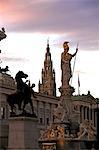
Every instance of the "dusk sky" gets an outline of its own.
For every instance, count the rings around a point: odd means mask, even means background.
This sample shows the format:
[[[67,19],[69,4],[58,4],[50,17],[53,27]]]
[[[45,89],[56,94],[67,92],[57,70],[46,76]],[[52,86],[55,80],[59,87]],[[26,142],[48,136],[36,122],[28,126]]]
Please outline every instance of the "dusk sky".
[[[0,58],[2,62],[0,66],[5,67],[7,64],[9,67],[10,73],[14,77],[18,70],[22,70],[29,75],[29,79],[36,84],[35,90],[37,92],[39,79],[41,80],[41,72],[43,65],[46,50],[47,40],[49,37],[50,50],[53,62],[53,67],[56,73],[56,78],[57,90],[61,85],[61,73],[60,64],[61,54],[63,50],[63,45],[62,47],[64,41],[69,41],[70,49],[70,53],[75,53],[77,43],[79,42],[79,50],[77,54],[75,68],[72,80],[72,85],[76,90],[74,94],[77,94],[77,82],[78,74],[79,72],[80,84],[80,94],[86,94],[89,90],[94,97],[99,97],[99,0],[0,0],[0,28],[4,27],[6,31],[7,38],[0,42],[0,48],[2,51]],[[74,60],[72,60],[72,67],[73,69]]]

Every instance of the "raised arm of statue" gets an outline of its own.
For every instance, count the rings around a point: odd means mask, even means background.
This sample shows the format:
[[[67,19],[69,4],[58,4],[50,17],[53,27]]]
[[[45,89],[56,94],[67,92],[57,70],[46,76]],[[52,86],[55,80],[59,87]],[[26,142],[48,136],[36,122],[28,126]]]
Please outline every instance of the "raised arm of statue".
[[[76,48],[76,52],[73,54],[72,55],[73,58],[77,53],[78,51],[78,48]]]

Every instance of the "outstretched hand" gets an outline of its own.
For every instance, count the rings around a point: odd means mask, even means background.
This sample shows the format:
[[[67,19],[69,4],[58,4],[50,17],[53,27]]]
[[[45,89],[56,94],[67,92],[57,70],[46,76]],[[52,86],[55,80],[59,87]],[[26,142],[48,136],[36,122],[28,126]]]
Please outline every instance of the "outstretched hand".
[[[71,56],[73,57],[77,54],[78,50],[78,48],[76,48],[76,52]]]

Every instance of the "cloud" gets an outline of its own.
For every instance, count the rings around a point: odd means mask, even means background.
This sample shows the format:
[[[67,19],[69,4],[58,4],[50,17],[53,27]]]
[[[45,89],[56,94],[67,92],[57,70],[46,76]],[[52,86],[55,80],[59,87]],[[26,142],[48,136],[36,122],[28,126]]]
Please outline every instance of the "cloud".
[[[98,42],[99,36],[99,8],[99,1],[97,0],[53,0],[55,1],[49,0],[29,0],[31,1],[25,0],[19,0],[15,1],[11,0],[3,0],[5,1],[0,1],[0,16],[2,17],[3,21],[2,25],[6,25],[6,30],[9,32],[31,32],[31,33],[35,32],[46,33],[50,34],[53,33],[60,34],[62,40],[63,39],[67,38],[76,41],[80,40],[82,44],[86,46],[86,44],[90,46],[91,49],[93,43],[94,44],[98,45],[99,40]],[[97,49],[99,49],[99,48],[97,45]]]
[[[7,61],[18,62],[23,62],[28,60],[21,58],[16,58],[8,57],[4,57],[2,58],[0,59],[4,61],[5,61],[9,62]]]
[[[3,62],[1,61],[6,62],[23,62],[30,61],[28,59],[24,58],[18,56],[18,57],[13,56],[11,53],[5,54],[7,53],[1,53],[0,56],[0,62]]]
[[[6,24],[6,22],[10,23],[10,26],[8,28],[9,30],[24,31],[35,31],[42,32],[40,31],[47,32],[45,31],[58,32],[63,32],[68,30],[69,29],[73,30],[74,27],[74,29],[78,27],[84,27],[90,23],[92,23],[90,25],[96,24],[93,22],[93,18],[95,22],[96,21],[95,18],[97,16],[97,12],[96,8],[94,8],[95,3],[93,3],[89,5],[88,2],[87,2],[80,0],[73,0],[67,1],[69,0],[62,1],[58,0],[53,2],[51,1],[41,1],[39,0],[35,1],[29,0],[31,1],[23,0],[19,0],[15,1],[11,0],[5,0],[9,2],[1,2],[2,6],[2,9],[1,9],[5,16],[7,16],[6,19],[4,18]],[[17,24],[12,24],[15,22]],[[85,8],[85,4],[87,5]]]

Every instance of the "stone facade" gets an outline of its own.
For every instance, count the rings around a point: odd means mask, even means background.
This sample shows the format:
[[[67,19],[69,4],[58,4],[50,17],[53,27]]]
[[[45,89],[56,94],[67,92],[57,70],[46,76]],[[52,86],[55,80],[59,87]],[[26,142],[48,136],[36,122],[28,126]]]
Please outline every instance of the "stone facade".
[[[8,121],[9,115],[9,107],[6,101],[7,97],[7,95],[13,93],[15,91],[16,87],[14,79],[9,75],[4,73],[0,73],[0,149],[7,148],[8,142],[8,133],[9,129],[8,131],[9,127]]]
[[[57,106],[59,99],[59,97],[50,96],[39,93],[36,93],[37,98],[33,99],[34,110],[38,118],[38,127],[40,131],[45,130],[50,123],[54,121],[53,115],[54,111],[54,110]],[[80,111],[80,118],[79,122],[83,122],[84,120],[88,119],[93,121],[95,128],[97,124],[96,113],[94,110],[95,106],[96,108],[95,98],[91,96],[92,95],[88,93],[87,95],[73,96],[72,95],[73,105],[73,111]],[[9,124],[8,120],[9,116],[8,105],[5,100],[6,97],[8,93],[5,93],[3,97],[2,95],[2,100],[0,95],[0,99],[0,131],[0,144],[2,147],[3,148],[7,148],[8,144],[8,140]],[[13,90],[9,91],[12,92],[12,91]],[[76,119],[76,116],[75,117]]]

